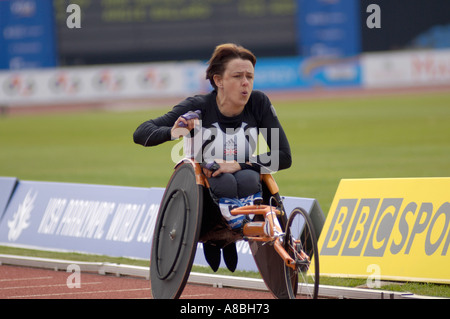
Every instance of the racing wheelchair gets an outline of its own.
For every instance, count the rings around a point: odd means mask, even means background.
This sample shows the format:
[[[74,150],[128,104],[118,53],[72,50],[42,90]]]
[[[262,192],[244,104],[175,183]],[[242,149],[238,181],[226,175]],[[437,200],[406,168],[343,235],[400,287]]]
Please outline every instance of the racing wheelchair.
[[[193,263],[198,243],[215,246],[222,249],[241,240],[248,241],[254,259],[262,278],[271,293],[277,298],[282,299],[295,298],[300,295],[307,298],[317,298],[319,286],[319,257],[314,227],[306,211],[300,207],[294,209],[288,216],[285,212],[277,184],[271,174],[261,174],[262,184],[262,202],[233,209],[230,214],[252,216],[242,229],[234,230],[226,223],[217,204],[210,193],[208,181],[199,163],[189,158],[185,158],[177,164],[165,190],[160,206],[153,236],[150,266],[150,275],[152,295],[156,299],[172,299],[179,298],[187,282]],[[274,229],[274,217],[282,229],[281,234],[273,232],[263,232],[266,223],[271,223],[267,229]]]

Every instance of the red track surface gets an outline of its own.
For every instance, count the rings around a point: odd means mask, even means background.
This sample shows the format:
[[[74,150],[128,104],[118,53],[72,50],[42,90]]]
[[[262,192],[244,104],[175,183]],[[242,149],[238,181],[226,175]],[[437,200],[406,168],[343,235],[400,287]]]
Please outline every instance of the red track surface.
[[[67,284],[68,278],[72,273],[68,273],[63,271],[57,271],[2,265],[0,268],[0,299],[150,299],[152,298],[149,280],[131,277],[118,277],[84,273],[80,273],[80,288],[69,288]],[[180,299],[273,299],[272,293],[267,292],[244,290],[225,288],[214,288],[209,286],[191,285],[187,284]],[[74,282],[69,280],[69,284]]]

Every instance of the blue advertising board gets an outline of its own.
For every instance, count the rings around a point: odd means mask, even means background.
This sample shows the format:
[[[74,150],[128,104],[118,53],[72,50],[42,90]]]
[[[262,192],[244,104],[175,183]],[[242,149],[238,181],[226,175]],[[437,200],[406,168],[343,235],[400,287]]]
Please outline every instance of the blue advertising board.
[[[0,223],[0,245],[23,246],[45,249],[83,252],[103,255],[133,257],[149,259],[154,224],[158,211],[160,202],[164,189],[160,188],[141,188],[47,182],[19,181],[13,196]]]
[[[46,67],[52,67],[56,66],[57,57],[56,50],[54,25],[53,0],[2,0],[0,3],[0,69],[22,69]]]
[[[360,0],[299,0],[298,5],[298,37],[299,51],[301,56],[309,57],[314,56],[350,56],[359,54],[361,51],[360,16]]]
[[[150,260],[153,233],[160,204],[165,188],[142,188],[80,184],[27,181],[19,181],[0,223],[0,245],[59,251],[68,251],[104,255],[116,257],[127,257]],[[287,197],[284,201],[286,212],[290,212],[296,207],[300,206],[323,219],[320,223],[324,224],[324,217],[316,200],[303,198]],[[258,271],[247,242],[241,241],[237,243],[238,255],[238,270]],[[199,243],[194,265],[208,266],[204,256],[202,244]]]
[[[284,90],[322,88],[361,87],[362,75],[361,66],[359,57],[319,57],[313,58],[291,57],[284,58],[263,58],[259,59],[255,68],[255,74],[254,89],[261,90]]]

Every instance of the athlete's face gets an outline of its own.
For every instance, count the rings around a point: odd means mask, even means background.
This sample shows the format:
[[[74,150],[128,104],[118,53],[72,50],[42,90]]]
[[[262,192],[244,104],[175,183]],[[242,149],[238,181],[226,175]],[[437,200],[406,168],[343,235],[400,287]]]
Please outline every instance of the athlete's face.
[[[225,101],[236,106],[244,106],[248,101],[253,88],[254,74],[254,68],[251,61],[238,58],[229,61],[223,75],[215,77],[216,84],[221,92],[222,91]]]

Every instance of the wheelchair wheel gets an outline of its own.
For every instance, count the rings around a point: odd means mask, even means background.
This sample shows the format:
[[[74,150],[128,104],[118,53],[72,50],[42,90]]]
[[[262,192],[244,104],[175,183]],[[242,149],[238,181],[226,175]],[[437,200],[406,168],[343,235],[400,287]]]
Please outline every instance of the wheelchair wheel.
[[[201,226],[203,190],[201,186],[196,184],[194,168],[188,164],[183,164],[175,170],[166,188],[160,207],[154,230],[151,255],[150,274],[152,294],[154,299],[166,299],[179,298],[184,288],[190,273],[195,255]]]
[[[284,248],[294,260],[296,264],[295,270],[285,264],[285,279],[289,298],[293,299],[298,295],[303,298],[318,299],[319,283],[319,256],[316,236],[313,225],[309,216],[303,208],[295,208],[291,213],[286,226],[284,242]]]

